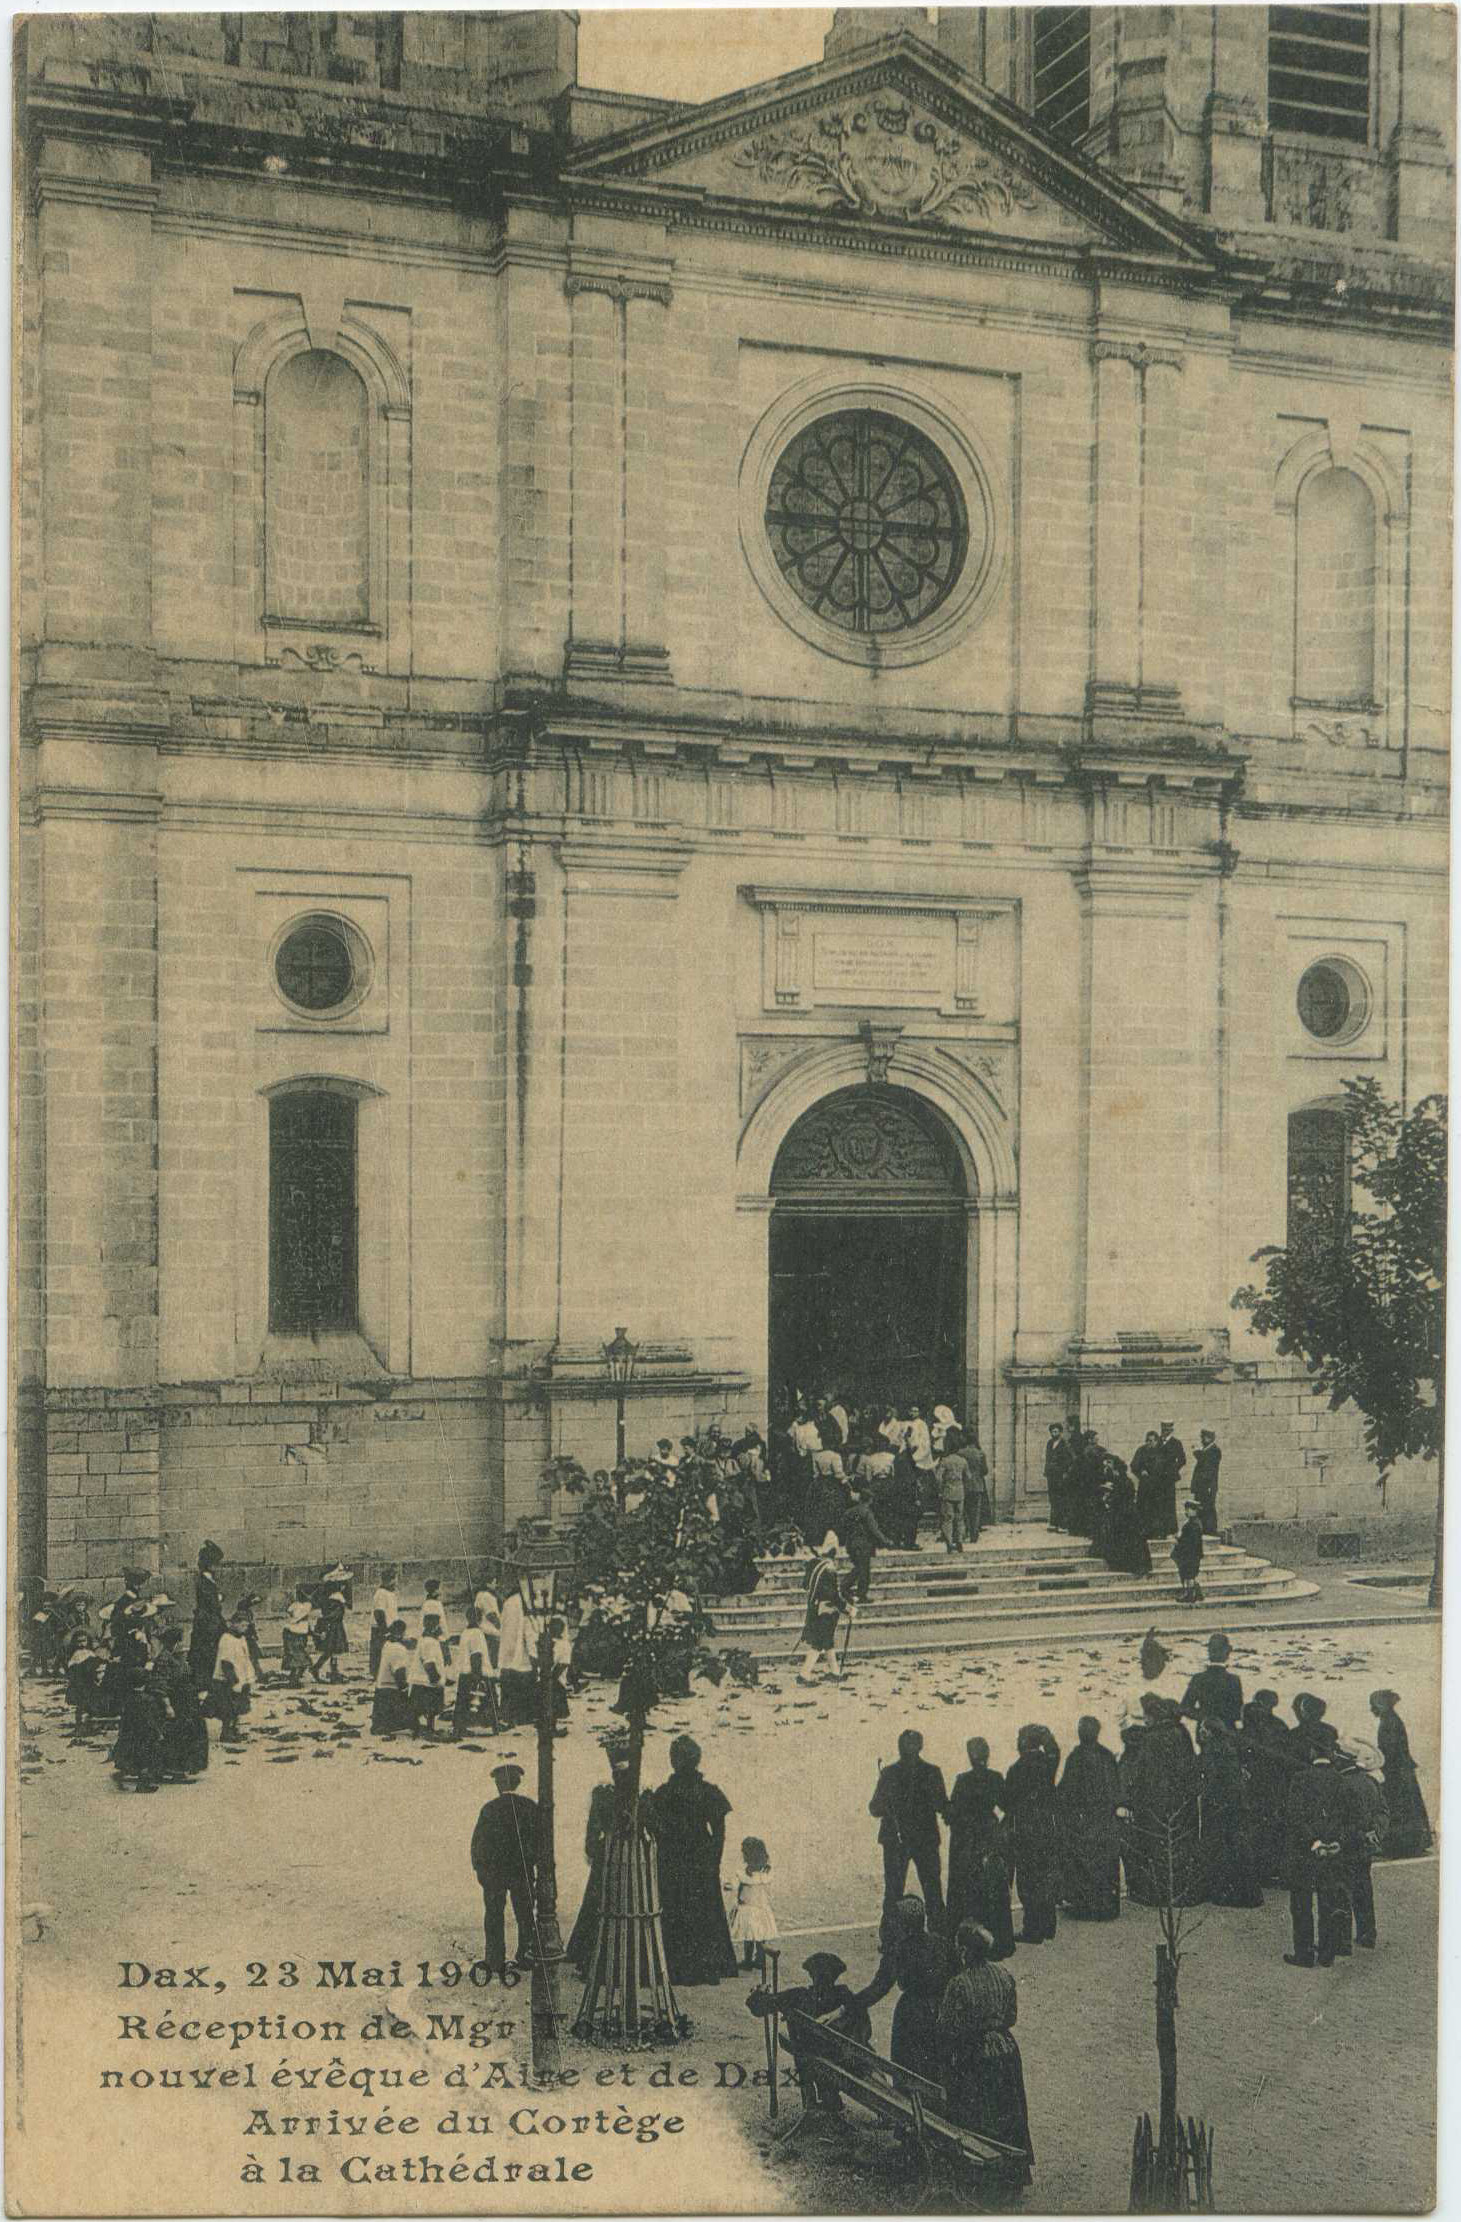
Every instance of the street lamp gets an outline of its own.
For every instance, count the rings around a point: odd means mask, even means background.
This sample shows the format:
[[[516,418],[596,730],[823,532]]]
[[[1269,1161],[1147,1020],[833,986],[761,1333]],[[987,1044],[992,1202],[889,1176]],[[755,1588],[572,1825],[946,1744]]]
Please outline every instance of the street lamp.
[[[640,1346],[628,1338],[625,1327],[621,1325],[616,1328],[614,1339],[603,1346],[603,1353],[616,1396],[616,1466],[621,1472],[626,1463],[626,1395],[640,1351]]]
[[[535,1930],[531,1990],[532,2069],[536,2078],[558,2072],[562,2015],[559,1992],[564,1951],[558,1916],[555,1828],[553,1682],[554,1638],[549,1625],[556,1595],[556,1569],[549,1565],[523,1563],[517,1567],[519,1593],[525,1608],[537,1622],[536,1689],[538,1844],[535,1891]]]

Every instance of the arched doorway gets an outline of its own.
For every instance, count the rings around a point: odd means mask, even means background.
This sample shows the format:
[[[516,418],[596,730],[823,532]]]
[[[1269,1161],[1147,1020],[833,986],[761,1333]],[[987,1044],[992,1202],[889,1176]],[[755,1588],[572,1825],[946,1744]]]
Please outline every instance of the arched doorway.
[[[771,1184],[768,1376],[774,1410],[794,1389],[813,1396],[836,1388],[854,1403],[949,1403],[957,1412],[966,1409],[966,1324],[969,1308],[969,1193],[961,1154],[941,1116],[916,1094],[893,1086],[844,1088],[806,1110],[787,1134],[776,1155]]]

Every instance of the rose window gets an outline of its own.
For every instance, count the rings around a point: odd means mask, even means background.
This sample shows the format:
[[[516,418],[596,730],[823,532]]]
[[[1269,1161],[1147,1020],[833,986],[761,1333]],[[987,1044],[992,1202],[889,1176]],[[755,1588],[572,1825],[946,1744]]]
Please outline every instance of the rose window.
[[[915,627],[939,608],[959,579],[970,546],[966,506],[956,477],[934,443],[919,430],[886,413],[853,410],[820,418],[801,431],[784,450],[771,475],[764,519],[773,556],[788,586],[815,615],[854,635],[889,635]]]

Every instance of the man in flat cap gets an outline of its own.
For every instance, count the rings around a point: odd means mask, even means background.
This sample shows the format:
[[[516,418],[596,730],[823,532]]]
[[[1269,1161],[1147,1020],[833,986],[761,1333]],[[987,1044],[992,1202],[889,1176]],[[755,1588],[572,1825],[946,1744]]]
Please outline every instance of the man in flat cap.
[[[533,1958],[535,1880],[538,1856],[538,1807],[533,1799],[517,1795],[524,1769],[506,1761],[491,1770],[499,1794],[481,1808],[471,1839],[470,1858],[483,1895],[484,1957],[489,1975],[504,1976],[508,1964],[505,1939],[505,1906],[510,1896],[517,1929],[516,1965]]]
[[[847,1973],[845,1961],[832,1952],[815,1952],[802,1963],[810,1983],[774,1995],[764,1987],[755,1988],[747,1997],[747,2009],[760,2018],[776,2013],[798,2012],[827,2026],[836,2033],[867,2045],[871,2039],[871,2021],[868,2011],[841,1978]],[[833,2113],[842,2112],[842,2098],[834,2086],[818,2082],[814,2066],[799,2062],[812,2103]],[[787,2027],[786,2039],[795,2059],[798,2049],[797,2032]]]

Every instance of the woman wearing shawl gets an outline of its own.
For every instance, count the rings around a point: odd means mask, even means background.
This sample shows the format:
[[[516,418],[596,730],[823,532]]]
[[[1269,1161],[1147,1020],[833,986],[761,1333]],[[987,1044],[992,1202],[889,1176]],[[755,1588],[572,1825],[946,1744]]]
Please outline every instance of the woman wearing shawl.
[[[1152,1574],[1152,1563],[1144,1521],[1138,1510],[1137,1492],[1127,1468],[1119,1458],[1112,1456],[1106,1462],[1107,1493],[1101,1542],[1101,1554],[1110,1569],[1139,1577]]]
[[[701,1748],[689,1736],[680,1736],[670,1746],[671,1778],[650,1794],[648,1822],[657,1840],[664,1950],[671,1983],[679,1985],[712,1984],[738,1972],[738,1961],[730,1936],[720,1872],[730,1800],[700,1774]]]
[[[1133,1747],[1123,1786],[1135,1859],[1127,1862],[1128,1893],[1136,1902],[1152,1906],[1164,1902],[1169,1886],[1174,1903],[1189,1904],[1200,1901],[1198,1826],[1200,1783],[1198,1762],[1175,1700],[1147,1691],[1141,1698],[1144,1726]]]
[[[1060,1750],[1048,1728],[1033,1723],[1022,1728],[1017,1735],[1017,1759],[1006,1775],[1004,1807],[1013,1837],[1016,1885],[1022,1906],[1023,1922],[1018,1941],[1041,1944],[1056,1937],[1059,1854],[1055,1782]]]
[[[1399,1694],[1389,1690],[1378,1690],[1369,1697],[1370,1709],[1378,1721],[1377,1740],[1383,1763],[1383,1786],[1389,1822],[1384,1848],[1386,1857],[1401,1859],[1419,1856],[1430,1850],[1433,1839],[1428,1813],[1418,1782],[1405,1725],[1398,1712]]]
[[[965,1921],[956,1935],[960,1969],[948,1985],[938,2016],[938,2036],[943,2080],[952,2118],[962,2126],[1015,2148],[1024,2161],[1011,2159],[1002,2185],[1007,2196],[1029,2183],[1034,2168],[1020,2049],[1012,2032],[1017,2018],[1017,1985],[1009,1971],[991,1964],[992,1939],[977,1923]]]
[[[948,1877],[946,1919],[949,1932],[956,1935],[963,1920],[973,1919],[989,1931],[993,1940],[992,1957],[999,1960],[1013,1955],[1014,1946],[1009,1887],[1009,1863],[1005,1832],[1001,1820],[1005,1789],[1004,1776],[988,1766],[989,1748],[985,1739],[974,1737],[967,1744],[970,1768],[955,1779],[949,1799]]]
[[[1277,1714],[1278,1694],[1270,1689],[1258,1689],[1242,1710],[1241,1745],[1252,1811],[1254,1853],[1259,1885],[1279,1885],[1284,1881],[1286,1813],[1289,1786],[1301,1763],[1289,1727]]]
[[[893,2017],[890,2052],[893,2063],[936,2082],[940,2079],[938,2017],[945,1990],[954,1971],[954,1955],[945,1939],[927,1932],[924,1900],[909,1894],[897,1906],[897,1929],[882,1955],[874,1981],[857,1995],[856,2004],[866,2010],[879,2003],[896,1984],[900,1993]]]
[[[1075,1918],[1106,1921],[1118,1918],[1120,1910],[1120,1852],[1117,1813],[1121,1800],[1118,1763],[1113,1753],[1099,1742],[1101,1724],[1094,1716],[1083,1716],[1077,1724],[1078,1746],[1068,1755],[1056,1798],[1062,1841],[1066,1908]]]

